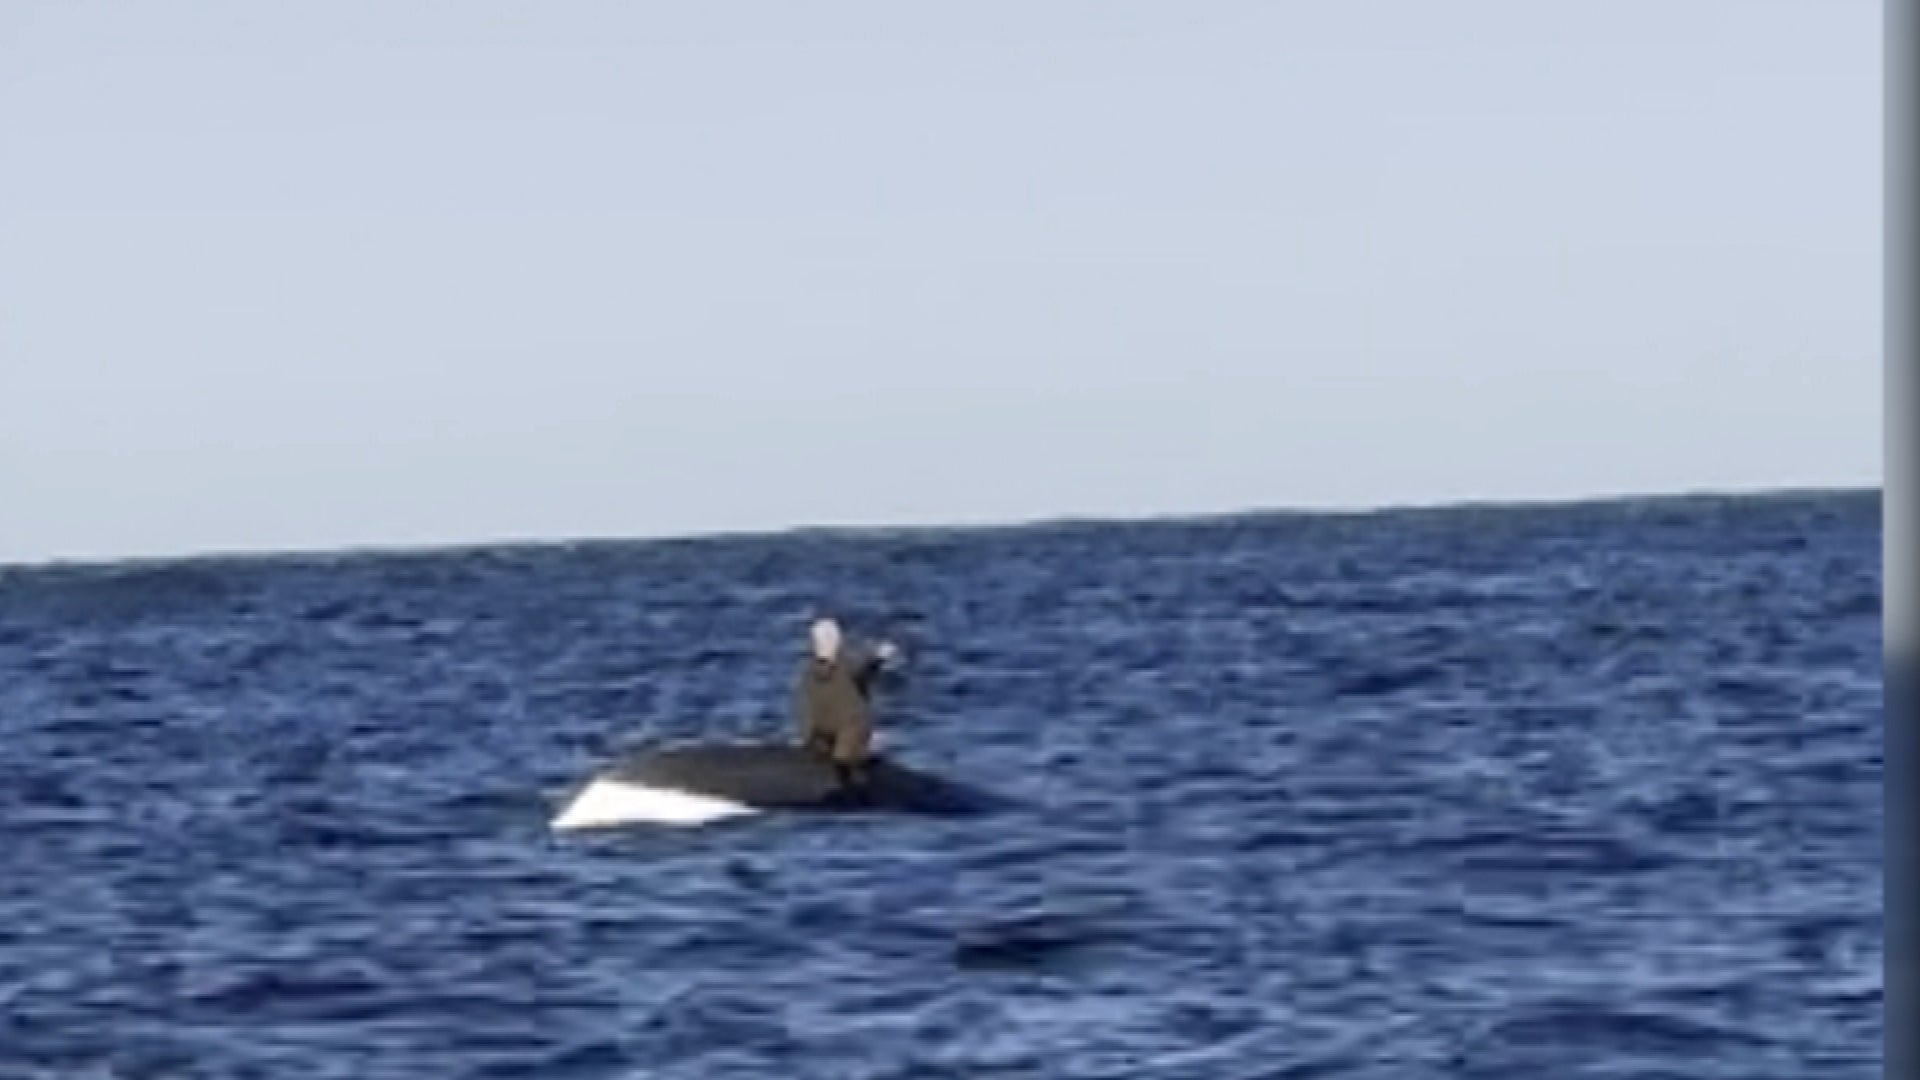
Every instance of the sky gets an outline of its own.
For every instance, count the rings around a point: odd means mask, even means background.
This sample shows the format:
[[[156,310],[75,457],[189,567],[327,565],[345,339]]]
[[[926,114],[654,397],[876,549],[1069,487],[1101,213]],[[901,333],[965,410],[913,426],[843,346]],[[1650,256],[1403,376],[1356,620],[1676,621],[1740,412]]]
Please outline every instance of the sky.
[[[1882,483],[1882,13],[1873,0],[1154,2],[788,3],[200,2],[165,5],[13,0],[0,8],[0,562],[679,534],[817,525],[947,524],[1878,484]]]

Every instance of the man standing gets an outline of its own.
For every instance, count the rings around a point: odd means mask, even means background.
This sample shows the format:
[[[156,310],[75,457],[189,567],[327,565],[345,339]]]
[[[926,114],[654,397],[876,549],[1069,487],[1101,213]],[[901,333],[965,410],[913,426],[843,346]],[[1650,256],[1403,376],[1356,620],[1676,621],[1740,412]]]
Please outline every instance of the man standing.
[[[833,761],[843,786],[857,787],[865,783],[873,732],[869,700],[873,680],[899,652],[890,642],[880,642],[872,651],[844,650],[840,626],[830,618],[817,620],[810,629],[811,653],[799,677],[798,704],[801,745]]]

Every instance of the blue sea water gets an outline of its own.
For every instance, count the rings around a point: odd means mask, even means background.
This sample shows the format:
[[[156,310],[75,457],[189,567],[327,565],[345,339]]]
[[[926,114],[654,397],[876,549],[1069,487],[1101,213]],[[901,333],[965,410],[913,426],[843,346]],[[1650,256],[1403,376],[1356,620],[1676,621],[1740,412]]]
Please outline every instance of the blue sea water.
[[[1882,672],[1878,493],[1839,493],[949,532],[842,534],[0,569],[0,1077],[1063,1077],[1878,1077],[1882,1058]],[[909,671],[879,702],[888,752],[1013,800],[987,819],[770,815],[694,828],[554,834],[551,815],[592,772],[627,750],[667,741],[789,737],[789,689],[809,617],[822,606],[906,646]]]

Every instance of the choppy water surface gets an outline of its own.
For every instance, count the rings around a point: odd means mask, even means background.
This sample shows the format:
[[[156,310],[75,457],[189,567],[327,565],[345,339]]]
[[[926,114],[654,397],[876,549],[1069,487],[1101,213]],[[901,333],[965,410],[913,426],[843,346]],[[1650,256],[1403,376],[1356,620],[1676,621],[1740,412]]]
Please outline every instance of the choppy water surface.
[[[0,570],[0,1076],[67,1077],[1386,1077],[1877,1077],[1882,988],[1879,498],[1851,494],[855,537],[828,536]],[[819,604],[907,645],[913,669],[880,706],[893,753],[1018,801],[991,820],[766,816],[703,828],[555,836],[546,826],[559,801],[613,754],[660,740],[788,736],[788,680]]]

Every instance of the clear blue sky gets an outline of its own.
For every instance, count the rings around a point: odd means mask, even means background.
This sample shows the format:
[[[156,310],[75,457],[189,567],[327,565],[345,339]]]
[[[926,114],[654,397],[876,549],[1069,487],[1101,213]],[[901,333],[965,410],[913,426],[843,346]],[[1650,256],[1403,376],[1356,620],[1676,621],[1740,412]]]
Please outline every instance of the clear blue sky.
[[[1882,5],[1866,0],[1045,3],[97,3],[13,0],[0,8],[0,560],[697,532],[825,523],[922,523],[1881,483]]]

